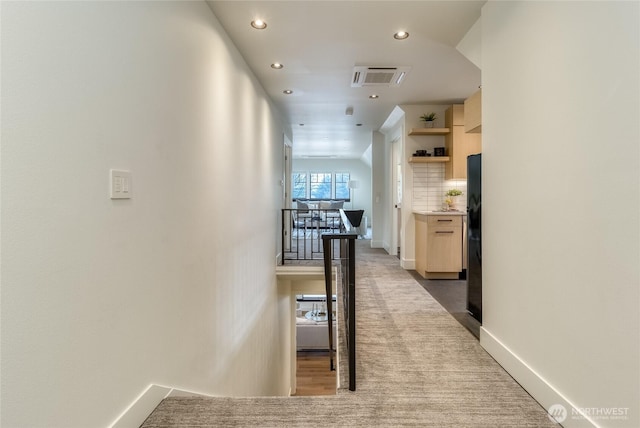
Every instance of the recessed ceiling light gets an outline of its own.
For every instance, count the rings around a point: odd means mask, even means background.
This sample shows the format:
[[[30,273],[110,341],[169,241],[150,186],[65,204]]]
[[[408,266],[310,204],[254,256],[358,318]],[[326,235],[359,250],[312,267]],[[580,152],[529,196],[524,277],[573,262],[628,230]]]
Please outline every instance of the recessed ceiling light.
[[[293,93],[293,91],[289,89],[285,90],[284,89],[283,93],[289,95]]]
[[[396,33],[395,33],[393,37],[398,40],[403,40],[408,38],[409,37],[409,33],[404,31],[400,31]]]
[[[379,95],[375,94],[373,94],[368,97],[371,99],[375,99],[379,98]]]
[[[271,68],[277,69],[281,69],[285,66],[283,64],[279,63],[276,62],[276,63],[271,64]]]
[[[266,22],[260,19],[256,19],[251,22],[251,26],[256,29],[265,29],[267,26]]]

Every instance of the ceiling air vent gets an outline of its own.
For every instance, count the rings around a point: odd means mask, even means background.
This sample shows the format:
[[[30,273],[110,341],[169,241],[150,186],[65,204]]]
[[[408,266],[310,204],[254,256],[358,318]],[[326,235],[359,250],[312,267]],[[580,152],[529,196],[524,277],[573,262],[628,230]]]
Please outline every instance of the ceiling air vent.
[[[404,80],[411,67],[384,67],[362,66],[356,66],[353,73],[351,85],[352,87],[375,86],[395,87],[400,85]]]

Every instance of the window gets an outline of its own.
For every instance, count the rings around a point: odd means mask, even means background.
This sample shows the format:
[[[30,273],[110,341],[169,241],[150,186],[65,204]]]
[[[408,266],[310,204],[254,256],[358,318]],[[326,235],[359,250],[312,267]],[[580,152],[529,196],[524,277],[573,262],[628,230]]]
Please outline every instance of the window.
[[[332,195],[332,173],[310,173],[310,195],[311,199],[331,199]]]
[[[350,178],[350,173],[335,173],[335,199],[350,199],[350,190],[348,185]]]
[[[294,172],[292,175],[292,199],[322,199],[326,200],[333,199],[341,199],[348,200],[350,197],[350,190],[348,186],[350,178],[350,173],[312,172],[313,173],[301,172]]]
[[[292,179],[292,199],[307,199],[307,173],[294,172]]]

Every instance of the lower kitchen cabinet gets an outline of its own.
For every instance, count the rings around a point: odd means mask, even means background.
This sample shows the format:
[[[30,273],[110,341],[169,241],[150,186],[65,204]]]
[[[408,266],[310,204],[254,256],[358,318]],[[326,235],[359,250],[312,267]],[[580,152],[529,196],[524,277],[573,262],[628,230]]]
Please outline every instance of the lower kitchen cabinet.
[[[430,279],[457,279],[463,268],[463,226],[462,215],[424,215],[415,213],[416,223],[416,269],[421,276]]]

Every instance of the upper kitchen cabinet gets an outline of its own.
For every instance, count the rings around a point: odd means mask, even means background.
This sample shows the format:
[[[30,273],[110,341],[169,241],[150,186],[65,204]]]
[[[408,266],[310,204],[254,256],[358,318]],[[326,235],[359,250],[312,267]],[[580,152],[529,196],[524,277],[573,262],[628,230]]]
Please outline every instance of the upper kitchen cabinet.
[[[445,165],[445,179],[467,179],[467,157],[472,154],[476,154],[481,152],[481,134],[469,133],[465,133],[466,110],[463,104],[456,104],[448,108],[445,112],[445,126],[451,129],[450,133],[445,135],[445,148],[447,155],[450,159]]]
[[[479,90],[464,101],[464,131],[467,133],[481,133],[482,128],[481,123],[481,88]]]

